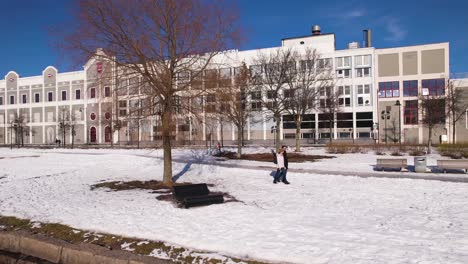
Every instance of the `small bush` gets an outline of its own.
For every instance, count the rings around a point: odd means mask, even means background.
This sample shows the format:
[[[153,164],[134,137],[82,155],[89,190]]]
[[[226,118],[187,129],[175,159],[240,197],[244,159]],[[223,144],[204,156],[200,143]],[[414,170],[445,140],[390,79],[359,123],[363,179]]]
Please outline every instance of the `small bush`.
[[[440,155],[449,157],[454,158],[468,158],[468,144],[466,143],[461,143],[457,144],[442,144],[438,145],[438,151]]]

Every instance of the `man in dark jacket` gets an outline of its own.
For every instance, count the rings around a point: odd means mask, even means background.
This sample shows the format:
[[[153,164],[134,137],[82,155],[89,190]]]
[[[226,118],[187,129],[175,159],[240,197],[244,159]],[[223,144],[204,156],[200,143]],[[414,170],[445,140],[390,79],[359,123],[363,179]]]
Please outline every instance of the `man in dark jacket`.
[[[288,182],[286,176],[287,176],[288,166],[288,159],[286,149],[287,151],[287,147],[286,145],[282,145],[282,149],[284,150],[283,157],[284,155],[284,161],[285,169],[283,173],[281,181],[286,184],[290,184],[290,182]]]

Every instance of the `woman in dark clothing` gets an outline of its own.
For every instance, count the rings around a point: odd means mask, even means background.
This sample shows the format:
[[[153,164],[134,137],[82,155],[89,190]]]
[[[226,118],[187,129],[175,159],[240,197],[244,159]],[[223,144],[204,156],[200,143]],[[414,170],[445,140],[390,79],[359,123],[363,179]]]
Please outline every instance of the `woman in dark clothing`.
[[[280,175],[282,176],[279,180],[286,184],[290,184],[290,182],[288,182],[286,176],[287,176],[288,166],[288,162],[287,151],[286,153],[287,146],[283,145],[282,147],[284,160],[284,168],[285,168],[282,174]]]

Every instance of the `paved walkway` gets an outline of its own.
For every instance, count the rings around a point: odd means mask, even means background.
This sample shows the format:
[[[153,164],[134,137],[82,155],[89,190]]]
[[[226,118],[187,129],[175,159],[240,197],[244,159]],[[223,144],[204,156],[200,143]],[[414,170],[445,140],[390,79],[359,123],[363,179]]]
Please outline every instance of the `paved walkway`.
[[[290,168],[289,172],[309,174],[334,175],[368,178],[372,177],[381,178],[415,179],[428,180],[434,180],[448,182],[468,183],[468,174],[458,173],[417,173],[408,171],[406,172],[383,172],[379,171],[365,172],[359,172],[339,171],[329,170]],[[213,161],[193,160],[189,160],[177,158],[173,158],[173,162],[183,163],[202,164],[211,165],[229,168],[241,168],[268,171],[274,170],[273,166],[244,165],[223,163],[223,161]],[[135,155],[142,157],[163,159],[162,158],[149,155]]]
[[[289,172],[309,174],[334,175],[368,178],[372,177],[377,178],[413,179],[442,181],[447,182],[468,183],[468,174],[460,173],[417,173],[409,171],[405,172],[390,172],[388,171],[384,172],[380,171],[362,172],[338,171],[334,170],[330,170],[291,168]],[[272,166],[252,165],[225,163],[221,160],[215,161],[211,160],[207,161],[203,159],[191,159],[173,158],[173,162],[181,163],[202,164],[211,165],[229,168],[241,168],[265,171],[270,171],[274,170],[273,163]],[[54,154],[79,154],[102,155],[106,155],[110,153],[84,153],[62,152],[57,152]],[[125,155],[134,155],[140,157],[162,159],[162,157],[156,157],[151,155],[137,154],[122,154]]]

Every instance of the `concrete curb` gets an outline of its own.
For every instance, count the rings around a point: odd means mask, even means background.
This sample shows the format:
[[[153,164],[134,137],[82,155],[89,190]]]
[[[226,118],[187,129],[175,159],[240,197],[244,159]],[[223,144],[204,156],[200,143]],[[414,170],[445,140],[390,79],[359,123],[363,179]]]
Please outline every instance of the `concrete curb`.
[[[143,256],[136,255],[130,252],[119,250],[110,250],[106,248],[91,244],[82,243],[77,245],[68,243],[60,240],[24,231],[11,232],[13,231],[0,231],[0,250],[5,252],[18,253],[44,260],[57,264],[161,264],[174,263],[171,261]]]

